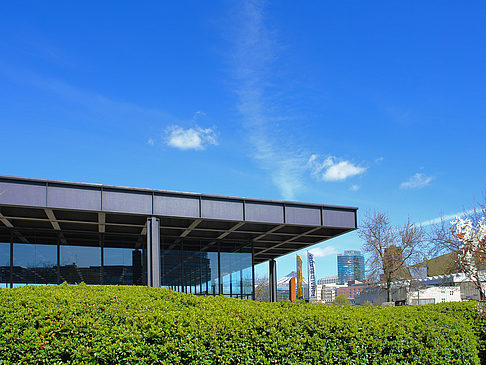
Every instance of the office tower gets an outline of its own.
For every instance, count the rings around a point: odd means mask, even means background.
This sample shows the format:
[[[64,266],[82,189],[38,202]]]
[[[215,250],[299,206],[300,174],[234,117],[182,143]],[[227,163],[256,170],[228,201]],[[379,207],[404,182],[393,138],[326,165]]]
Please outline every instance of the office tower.
[[[338,283],[344,284],[351,280],[363,281],[365,277],[365,268],[364,257],[359,250],[346,250],[343,254],[339,254],[337,258],[338,274]]]

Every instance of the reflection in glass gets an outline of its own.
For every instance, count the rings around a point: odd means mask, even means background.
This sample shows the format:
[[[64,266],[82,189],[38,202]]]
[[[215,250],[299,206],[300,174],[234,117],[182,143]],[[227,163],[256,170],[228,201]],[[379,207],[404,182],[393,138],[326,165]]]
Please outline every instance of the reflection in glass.
[[[106,248],[105,246],[104,251],[103,280],[103,284],[112,285],[142,285],[142,251],[138,249],[122,248]]]
[[[101,284],[101,247],[71,246],[67,246],[61,245],[60,250],[60,263],[61,261],[60,272],[61,282],[65,281],[70,284],[79,283],[83,282],[87,284]]]
[[[13,271],[12,275],[14,284],[55,284],[58,282],[57,271],[57,245],[27,244],[15,243],[13,247]]]
[[[0,288],[8,288],[10,281],[10,243],[0,242]]]
[[[251,299],[253,292],[252,267],[252,260],[251,245],[245,245],[241,246],[236,244],[225,243],[221,248],[220,258],[223,295],[239,298],[244,298]]]
[[[246,298],[251,299],[253,295],[252,259],[251,244],[210,241],[203,241],[187,239],[183,241],[161,242],[161,278],[162,286],[178,291],[200,295],[216,295],[221,294],[238,298]]]
[[[208,252],[202,252],[204,264],[207,270],[203,272],[203,290],[201,294],[210,295],[215,295],[219,294],[219,285],[218,258],[218,252],[208,251]]]
[[[170,244],[165,249],[161,249],[161,259],[160,263],[161,277],[161,286],[167,288],[177,291],[183,291],[182,278],[182,267],[181,252],[175,244]]]

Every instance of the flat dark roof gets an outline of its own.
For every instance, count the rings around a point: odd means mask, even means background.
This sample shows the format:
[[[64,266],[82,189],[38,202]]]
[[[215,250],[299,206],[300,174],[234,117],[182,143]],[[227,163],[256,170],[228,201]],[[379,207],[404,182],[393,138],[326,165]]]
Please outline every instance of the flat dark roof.
[[[290,253],[356,229],[358,208],[352,207],[214,195],[74,182],[6,176],[0,175],[0,221],[4,224],[0,231],[0,237],[5,243],[10,240],[11,232],[16,232],[14,240],[33,243],[55,239],[61,235],[63,240],[70,244],[84,244],[102,232],[107,243],[112,241],[143,244],[146,233],[146,217],[156,216],[160,218],[162,239],[187,239],[229,241],[253,241],[255,264]]]

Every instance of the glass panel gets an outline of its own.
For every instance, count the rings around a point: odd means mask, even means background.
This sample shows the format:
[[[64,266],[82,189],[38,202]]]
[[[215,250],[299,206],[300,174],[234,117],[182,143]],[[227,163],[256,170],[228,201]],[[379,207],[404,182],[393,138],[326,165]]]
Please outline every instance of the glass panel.
[[[104,247],[104,254],[103,277],[103,284],[110,285],[142,285],[143,259],[143,254],[142,250],[126,248],[120,248]]]
[[[10,281],[10,243],[0,242],[0,288],[8,288]]]
[[[177,243],[174,241],[161,240],[161,259],[160,263],[161,281],[161,286],[167,288],[178,291],[183,291],[182,280],[181,282],[182,273],[181,248],[181,243]]]
[[[218,256],[217,247],[214,247],[212,251],[202,252],[203,277],[203,281],[208,291],[204,294],[211,295],[219,295],[219,284],[218,261]]]
[[[215,241],[185,240],[183,244],[184,266],[184,283],[186,286],[186,291],[194,294],[205,295],[215,295],[219,294],[218,281],[218,246]]]
[[[251,245],[246,244],[211,241],[203,241],[186,239],[182,242],[167,240],[161,243],[161,285],[175,290],[200,295],[216,295],[221,294],[234,297],[251,299],[253,295],[252,258]],[[219,247],[222,247],[219,254]]]
[[[221,246],[221,273],[223,285],[223,294],[228,296],[251,299],[253,292],[251,245],[245,244],[244,245],[225,242]]]
[[[60,260],[61,264],[60,268],[61,282],[67,281],[70,284],[85,282],[87,284],[101,284],[101,247],[73,246],[64,246],[63,244],[60,248]]]
[[[13,281],[14,285],[19,284],[55,284],[58,282],[57,273],[57,245],[29,244],[25,244],[15,243],[13,249]]]

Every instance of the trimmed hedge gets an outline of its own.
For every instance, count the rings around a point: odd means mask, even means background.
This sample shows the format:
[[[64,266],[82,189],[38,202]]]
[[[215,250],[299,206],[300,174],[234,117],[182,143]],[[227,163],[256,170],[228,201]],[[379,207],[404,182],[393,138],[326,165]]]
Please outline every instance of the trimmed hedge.
[[[478,349],[484,336],[484,318],[479,316],[475,303],[457,303],[411,307],[382,308],[378,307],[345,307],[282,303],[264,303],[221,297],[198,297],[162,289],[142,287],[90,286],[63,286],[27,287],[0,290],[0,364],[243,364],[479,364]]]

